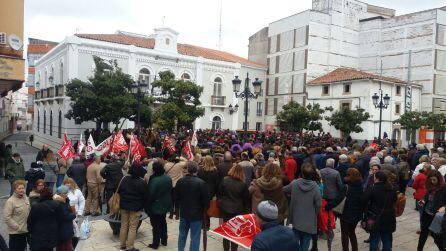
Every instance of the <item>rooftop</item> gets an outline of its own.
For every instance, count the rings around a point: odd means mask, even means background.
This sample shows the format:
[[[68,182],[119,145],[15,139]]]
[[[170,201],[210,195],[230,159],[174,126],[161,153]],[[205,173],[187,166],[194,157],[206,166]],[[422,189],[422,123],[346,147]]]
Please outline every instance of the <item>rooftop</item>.
[[[236,55],[226,52],[192,45],[186,44],[182,44],[178,43],[177,45],[178,53],[184,55],[196,57],[201,57],[209,59],[229,62],[238,63],[245,65],[259,67],[265,67],[265,66]],[[155,47],[155,39],[153,38],[141,36],[135,36],[128,33],[123,33],[121,32],[117,34],[75,34],[76,36],[81,38],[101,41],[120,44],[128,45],[132,45],[143,48],[152,49]]]
[[[317,78],[309,82],[309,84],[319,84],[341,82],[356,80],[361,80],[365,79],[374,80],[378,80],[396,83],[405,84],[406,82],[396,78],[390,77],[381,76],[374,74],[365,72],[350,68],[339,68],[327,74]]]

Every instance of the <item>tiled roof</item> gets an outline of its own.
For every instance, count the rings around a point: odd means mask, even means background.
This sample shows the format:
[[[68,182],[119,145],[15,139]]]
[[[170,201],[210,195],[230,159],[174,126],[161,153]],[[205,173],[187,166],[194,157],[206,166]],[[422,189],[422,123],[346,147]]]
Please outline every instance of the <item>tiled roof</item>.
[[[58,44],[29,44],[28,46],[27,53],[30,54],[44,54],[46,53],[56,46]]]
[[[368,79],[375,80],[379,80],[397,83],[406,83],[406,82],[396,78],[390,77],[381,76],[357,70],[350,68],[339,68],[327,74],[317,78],[309,82],[309,84],[317,84],[328,83],[341,82],[355,80]]]
[[[210,49],[192,45],[186,44],[182,44],[178,43],[177,46],[178,53],[189,56],[200,57],[216,60],[231,62],[237,62],[246,65],[254,66],[259,67],[267,67],[263,65],[244,58],[231,54],[227,52]],[[153,49],[155,45],[155,39],[146,37],[141,37],[133,36],[122,34],[76,34],[76,36],[82,38],[102,41],[121,44],[130,45],[134,45],[138,47],[144,48]]]

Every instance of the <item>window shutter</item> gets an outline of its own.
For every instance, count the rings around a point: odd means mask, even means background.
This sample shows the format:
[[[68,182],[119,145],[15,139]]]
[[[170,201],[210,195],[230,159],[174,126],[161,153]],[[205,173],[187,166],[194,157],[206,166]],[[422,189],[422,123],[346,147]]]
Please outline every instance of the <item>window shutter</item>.
[[[265,99],[265,104],[264,109],[265,107],[264,111],[265,109],[265,115],[268,115],[268,99]]]
[[[277,77],[275,77],[275,84],[274,95],[278,95],[278,90],[279,78]]]

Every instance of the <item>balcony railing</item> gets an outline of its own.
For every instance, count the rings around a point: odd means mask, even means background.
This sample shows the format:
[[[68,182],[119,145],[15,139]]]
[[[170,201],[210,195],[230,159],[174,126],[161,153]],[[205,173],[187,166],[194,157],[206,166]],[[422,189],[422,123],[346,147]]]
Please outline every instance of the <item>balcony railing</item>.
[[[212,95],[211,98],[211,105],[224,106],[225,106],[225,98],[227,97],[223,96],[216,96]]]
[[[48,97],[48,90],[47,89],[43,89],[42,91],[41,89],[41,98],[43,99]]]

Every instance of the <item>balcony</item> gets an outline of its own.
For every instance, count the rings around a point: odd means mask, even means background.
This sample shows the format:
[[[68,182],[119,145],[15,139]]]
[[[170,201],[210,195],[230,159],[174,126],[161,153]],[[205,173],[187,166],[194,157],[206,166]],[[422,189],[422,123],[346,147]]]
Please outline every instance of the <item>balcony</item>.
[[[64,95],[64,87],[63,85],[59,85],[55,87],[55,97],[63,97]]]
[[[225,106],[225,98],[227,97],[223,96],[216,96],[212,95],[211,98],[211,105],[216,106]]]
[[[55,87],[50,87],[46,90],[48,91],[48,96],[46,97],[50,98],[53,98],[55,93]]]

